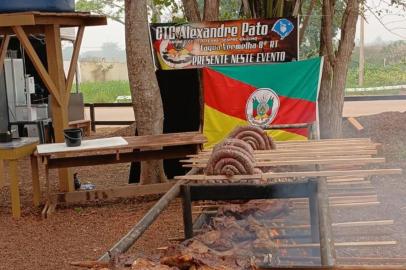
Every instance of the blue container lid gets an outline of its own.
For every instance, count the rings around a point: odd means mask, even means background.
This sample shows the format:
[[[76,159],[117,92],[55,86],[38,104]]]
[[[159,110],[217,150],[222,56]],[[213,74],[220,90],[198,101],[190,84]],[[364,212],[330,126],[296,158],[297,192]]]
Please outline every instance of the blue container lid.
[[[0,12],[4,13],[7,12],[9,13],[14,12],[39,11],[44,12],[75,12],[75,0],[37,0],[33,1],[21,0],[13,0],[11,1],[0,1]]]

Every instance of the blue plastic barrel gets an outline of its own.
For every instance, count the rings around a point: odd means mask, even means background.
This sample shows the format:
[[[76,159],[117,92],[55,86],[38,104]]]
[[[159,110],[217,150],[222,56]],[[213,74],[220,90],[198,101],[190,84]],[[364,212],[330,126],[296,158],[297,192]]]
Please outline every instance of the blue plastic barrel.
[[[30,11],[53,12],[75,12],[75,0],[12,0],[10,1],[0,0],[0,12],[3,13],[19,12]]]

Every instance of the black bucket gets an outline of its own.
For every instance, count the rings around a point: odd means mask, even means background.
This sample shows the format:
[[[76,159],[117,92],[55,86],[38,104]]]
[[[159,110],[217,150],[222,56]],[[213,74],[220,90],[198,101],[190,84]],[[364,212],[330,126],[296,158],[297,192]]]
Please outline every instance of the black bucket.
[[[82,137],[82,129],[76,128],[72,129],[65,129],[64,132],[65,144],[66,142],[67,147],[76,147],[81,145]]]

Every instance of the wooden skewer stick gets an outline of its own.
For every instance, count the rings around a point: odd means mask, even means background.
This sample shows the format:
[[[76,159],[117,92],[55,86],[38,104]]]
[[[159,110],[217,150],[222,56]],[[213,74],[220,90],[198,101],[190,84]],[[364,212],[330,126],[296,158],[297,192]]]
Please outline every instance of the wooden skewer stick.
[[[282,178],[293,178],[314,177],[337,176],[344,175],[361,176],[365,177],[371,175],[397,175],[402,173],[402,169],[372,169],[368,170],[358,170],[336,171],[306,171],[294,172],[266,173],[250,175],[237,175],[230,177],[223,175],[192,175],[178,176],[174,179],[185,180],[194,180],[198,181],[215,180],[240,180],[261,179],[265,180],[269,179]]]
[[[386,162],[384,158],[352,158],[350,159],[320,159],[314,160],[310,159],[308,160],[288,160],[282,161],[278,160],[272,161],[257,161],[255,164],[256,167],[281,166],[296,165],[311,165],[315,164],[326,165],[331,164],[350,165],[355,163],[358,165],[369,164],[382,163]],[[201,168],[205,168],[207,165],[207,161],[204,162],[188,164],[184,164],[183,167]]]
[[[398,241],[360,241],[358,242],[335,242],[334,245],[336,247],[360,247],[364,246],[366,247],[375,246],[379,246],[396,245]],[[319,243],[306,243],[302,244],[284,244],[279,246],[279,248],[319,248]]]

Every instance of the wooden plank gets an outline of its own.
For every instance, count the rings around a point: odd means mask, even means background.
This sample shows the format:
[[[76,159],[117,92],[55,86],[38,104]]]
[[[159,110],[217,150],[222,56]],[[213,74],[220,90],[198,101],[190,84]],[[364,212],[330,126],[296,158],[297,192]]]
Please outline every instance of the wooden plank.
[[[305,144],[310,143],[320,143],[327,142],[325,143],[332,142],[371,142],[371,139],[369,138],[344,138],[340,139],[328,139],[310,140],[294,140],[280,141],[276,141],[276,144],[292,144],[301,143]]]
[[[40,185],[39,174],[38,161],[36,156],[32,155],[30,156],[31,166],[32,175],[33,193],[33,202],[34,206],[39,206],[41,197],[41,192]]]
[[[4,66],[4,61],[6,57],[7,51],[9,44],[10,39],[10,35],[6,35],[8,34],[4,35],[2,41],[0,51],[0,74],[3,70]]]
[[[94,201],[107,200],[117,198],[132,198],[136,197],[154,195],[159,195],[165,193],[177,182],[173,181],[168,183],[153,184],[149,185],[127,185],[122,187],[118,187],[109,189],[86,191],[79,191],[64,193],[60,193],[55,195],[58,203],[70,203],[74,204]]]
[[[133,151],[119,154],[115,153],[107,154],[97,153],[90,155],[82,155],[67,157],[62,157],[52,158],[48,159],[48,163],[50,168],[64,168],[86,166],[90,166],[107,164],[126,163],[136,161],[143,161],[165,159],[170,159],[183,158],[188,154],[192,153],[196,151],[196,145],[185,145],[183,146],[179,146],[167,147],[163,149],[159,150],[137,151]]]
[[[96,16],[92,15],[82,16],[73,16],[70,14],[65,14],[64,16],[54,13],[49,13],[47,14],[44,13],[40,14],[35,14],[35,20],[36,24],[41,25],[39,24],[48,25],[57,24],[63,27],[87,26],[94,26],[107,25],[107,20],[105,16]]]
[[[380,226],[384,226],[393,225],[395,221],[391,220],[377,220],[375,221],[366,221],[352,222],[332,223],[332,227],[335,228],[349,228],[359,227]],[[310,224],[287,224],[285,225],[272,225],[268,228],[271,229],[275,229],[279,230],[288,229],[308,229],[310,228]]]
[[[69,99],[65,99],[66,80],[64,70],[62,52],[60,33],[60,27],[57,25],[51,25],[49,26],[45,26],[45,36],[48,68],[49,76],[56,86],[57,96],[51,94],[51,105],[53,129],[54,129],[55,142],[60,143],[64,142],[64,129],[68,128],[68,105]],[[65,168],[63,169],[59,169],[59,189],[63,192],[69,192],[74,191],[73,180],[73,176],[70,170]],[[60,102],[61,106],[58,106],[56,97],[61,98]]]
[[[295,147],[278,148],[275,150],[255,150],[255,154],[284,153],[295,153],[299,152],[306,151],[310,153],[325,152],[341,151],[348,150],[354,152],[354,151],[369,150],[376,150],[376,145],[353,145],[346,147],[338,145],[336,146],[316,147],[312,146],[299,148]],[[212,151],[205,151],[201,153],[203,154],[201,155],[210,155]]]
[[[339,176],[343,175],[344,176],[348,175],[365,177],[371,175],[398,175],[402,173],[402,169],[372,169],[368,170],[359,170],[337,171],[306,171],[294,172],[266,173],[250,175],[237,175],[230,177],[223,175],[213,175],[209,176],[205,175],[194,175],[178,176],[174,179],[185,180],[194,180],[198,181],[215,180],[231,180],[229,181],[238,180],[263,179],[263,180],[279,178],[291,178],[314,177]]]
[[[362,247],[383,246],[389,246],[396,245],[398,241],[361,241],[357,242],[339,242],[334,243],[335,248],[340,247]],[[316,243],[305,243],[301,244],[282,244],[278,247],[284,250],[284,248],[288,249],[293,248],[318,248],[320,244]]]
[[[392,225],[394,224],[394,220],[377,220],[373,221],[365,221],[349,222],[333,223],[333,227],[345,228],[349,228],[361,226],[383,226]]]
[[[360,131],[364,130],[364,128],[358,120],[354,117],[348,117],[347,119],[352,126],[358,130],[356,131]]]
[[[138,223],[122,238],[99,259],[99,261],[111,261],[111,256],[115,256],[121,254],[129,249],[142,234],[148,228],[164,209],[166,209],[170,202],[180,195],[180,189],[182,182],[178,182],[158,201]]]
[[[299,266],[293,265],[291,266],[273,266],[264,268],[260,267],[255,268],[258,270],[313,270],[406,270],[406,266],[400,265],[381,265],[383,266],[375,265],[345,265],[323,266],[313,266],[315,265],[307,266]],[[286,257],[284,258],[288,258],[290,257]],[[304,260],[307,261],[309,260]]]
[[[57,87],[55,83],[52,79],[50,75],[45,68],[43,64],[28,38],[26,34],[21,26],[13,26],[12,28],[14,32],[18,38],[20,42],[26,51],[27,54],[30,58],[35,68],[51,95],[55,100],[52,104],[57,104],[59,107],[63,104]],[[49,58],[53,56],[52,55],[47,57]],[[52,61],[49,59],[50,63]]]
[[[25,14],[19,13],[21,14],[1,14],[0,17],[0,27],[9,27],[16,26],[33,25],[35,24],[35,20],[33,15],[31,14]]]
[[[332,187],[341,187],[341,188],[346,186],[357,186],[362,185],[360,186],[368,185],[369,188],[373,188],[373,186],[371,186],[371,182],[367,180],[363,181],[349,182],[336,182],[328,183],[329,188]],[[349,187],[345,187],[347,188]]]
[[[76,73],[78,62],[80,50],[83,38],[85,27],[83,26],[79,26],[77,35],[73,48],[74,48],[71,59],[68,74],[66,81],[65,98],[65,99],[69,99],[68,95],[70,95],[71,89],[73,84],[73,80]]]
[[[345,164],[350,165],[355,163],[358,165],[372,164],[381,163],[385,163],[385,158],[360,158],[344,159],[320,159],[314,160],[310,159],[306,160],[288,160],[282,161],[278,160],[272,161],[257,161],[255,164],[256,167],[282,166],[290,165],[292,166],[296,165],[298,166],[305,165],[312,165],[317,164],[321,165],[338,164],[343,165]],[[187,167],[204,168],[207,166],[207,162],[203,162],[199,163],[189,164],[184,164],[183,167]]]
[[[365,181],[365,178],[359,177],[358,178],[354,177],[352,178],[347,178],[339,179],[335,179],[327,180],[328,183],[337,183],[348,182],[361,181]]]
[[[293,156],[291,154],[285,155],[281,154],[277,155],[262,155],[258,154],[258,155],[254,154],[255,159],[259,162],[260,161],[275,161],[273,160],[281,161],[300,160],[309,159],[314,160],[337,159],[360,158],[372,158],[370,154],[361,155],[357,154],[350,154],[346,153],[346,155],[337,155],[333,153],[328,154],[330,155],[306,155],[300,154]],[[210,156],[203,156],[201,157],[194,157],[187,159],[179,161],[185,163],[203,163],[209,160]]]
[[[110,148],[103,148],[103,151],[112,151],[115,153],[118,151],[131,151],[135,149],[146,150],[150,150],[154,149],[158,150],[164,147],[183,146],[194,145],[197,151],[200,145],[208,141],[205,136],[199,132],[185,132],[183,133],[170,133],[158,135],[137,136],[127,137],[123,138],[129,143],[126,145],[117,146]],[[88,154],[96,152],[100,152],[100,149],[89,149],[85,151],[73,149],[69,151],[64,152],[52,153],[48,153],[45,155],[50,155],[62,153],[63,155],[68,153],[73,155],[82,154]]]
[[[375,149],[365,150],[351,149],[345,150],[347,149],[338,149],[340,150],[331,151],[319,150],[311,152],[295,151],[289,151],[287,152],[282,150],[278,150],[263,152],[254,151],[254,157],[267,158],[265,157],[273,158],[282,156],[285,157],[294,157],[301,156],[299,157],[328,156],[341,156],[364,155],[375,155],[379,152]],[[191,155],[187,157],[191,158],[208,158],[212,153],[202,152],[196,155]]]

